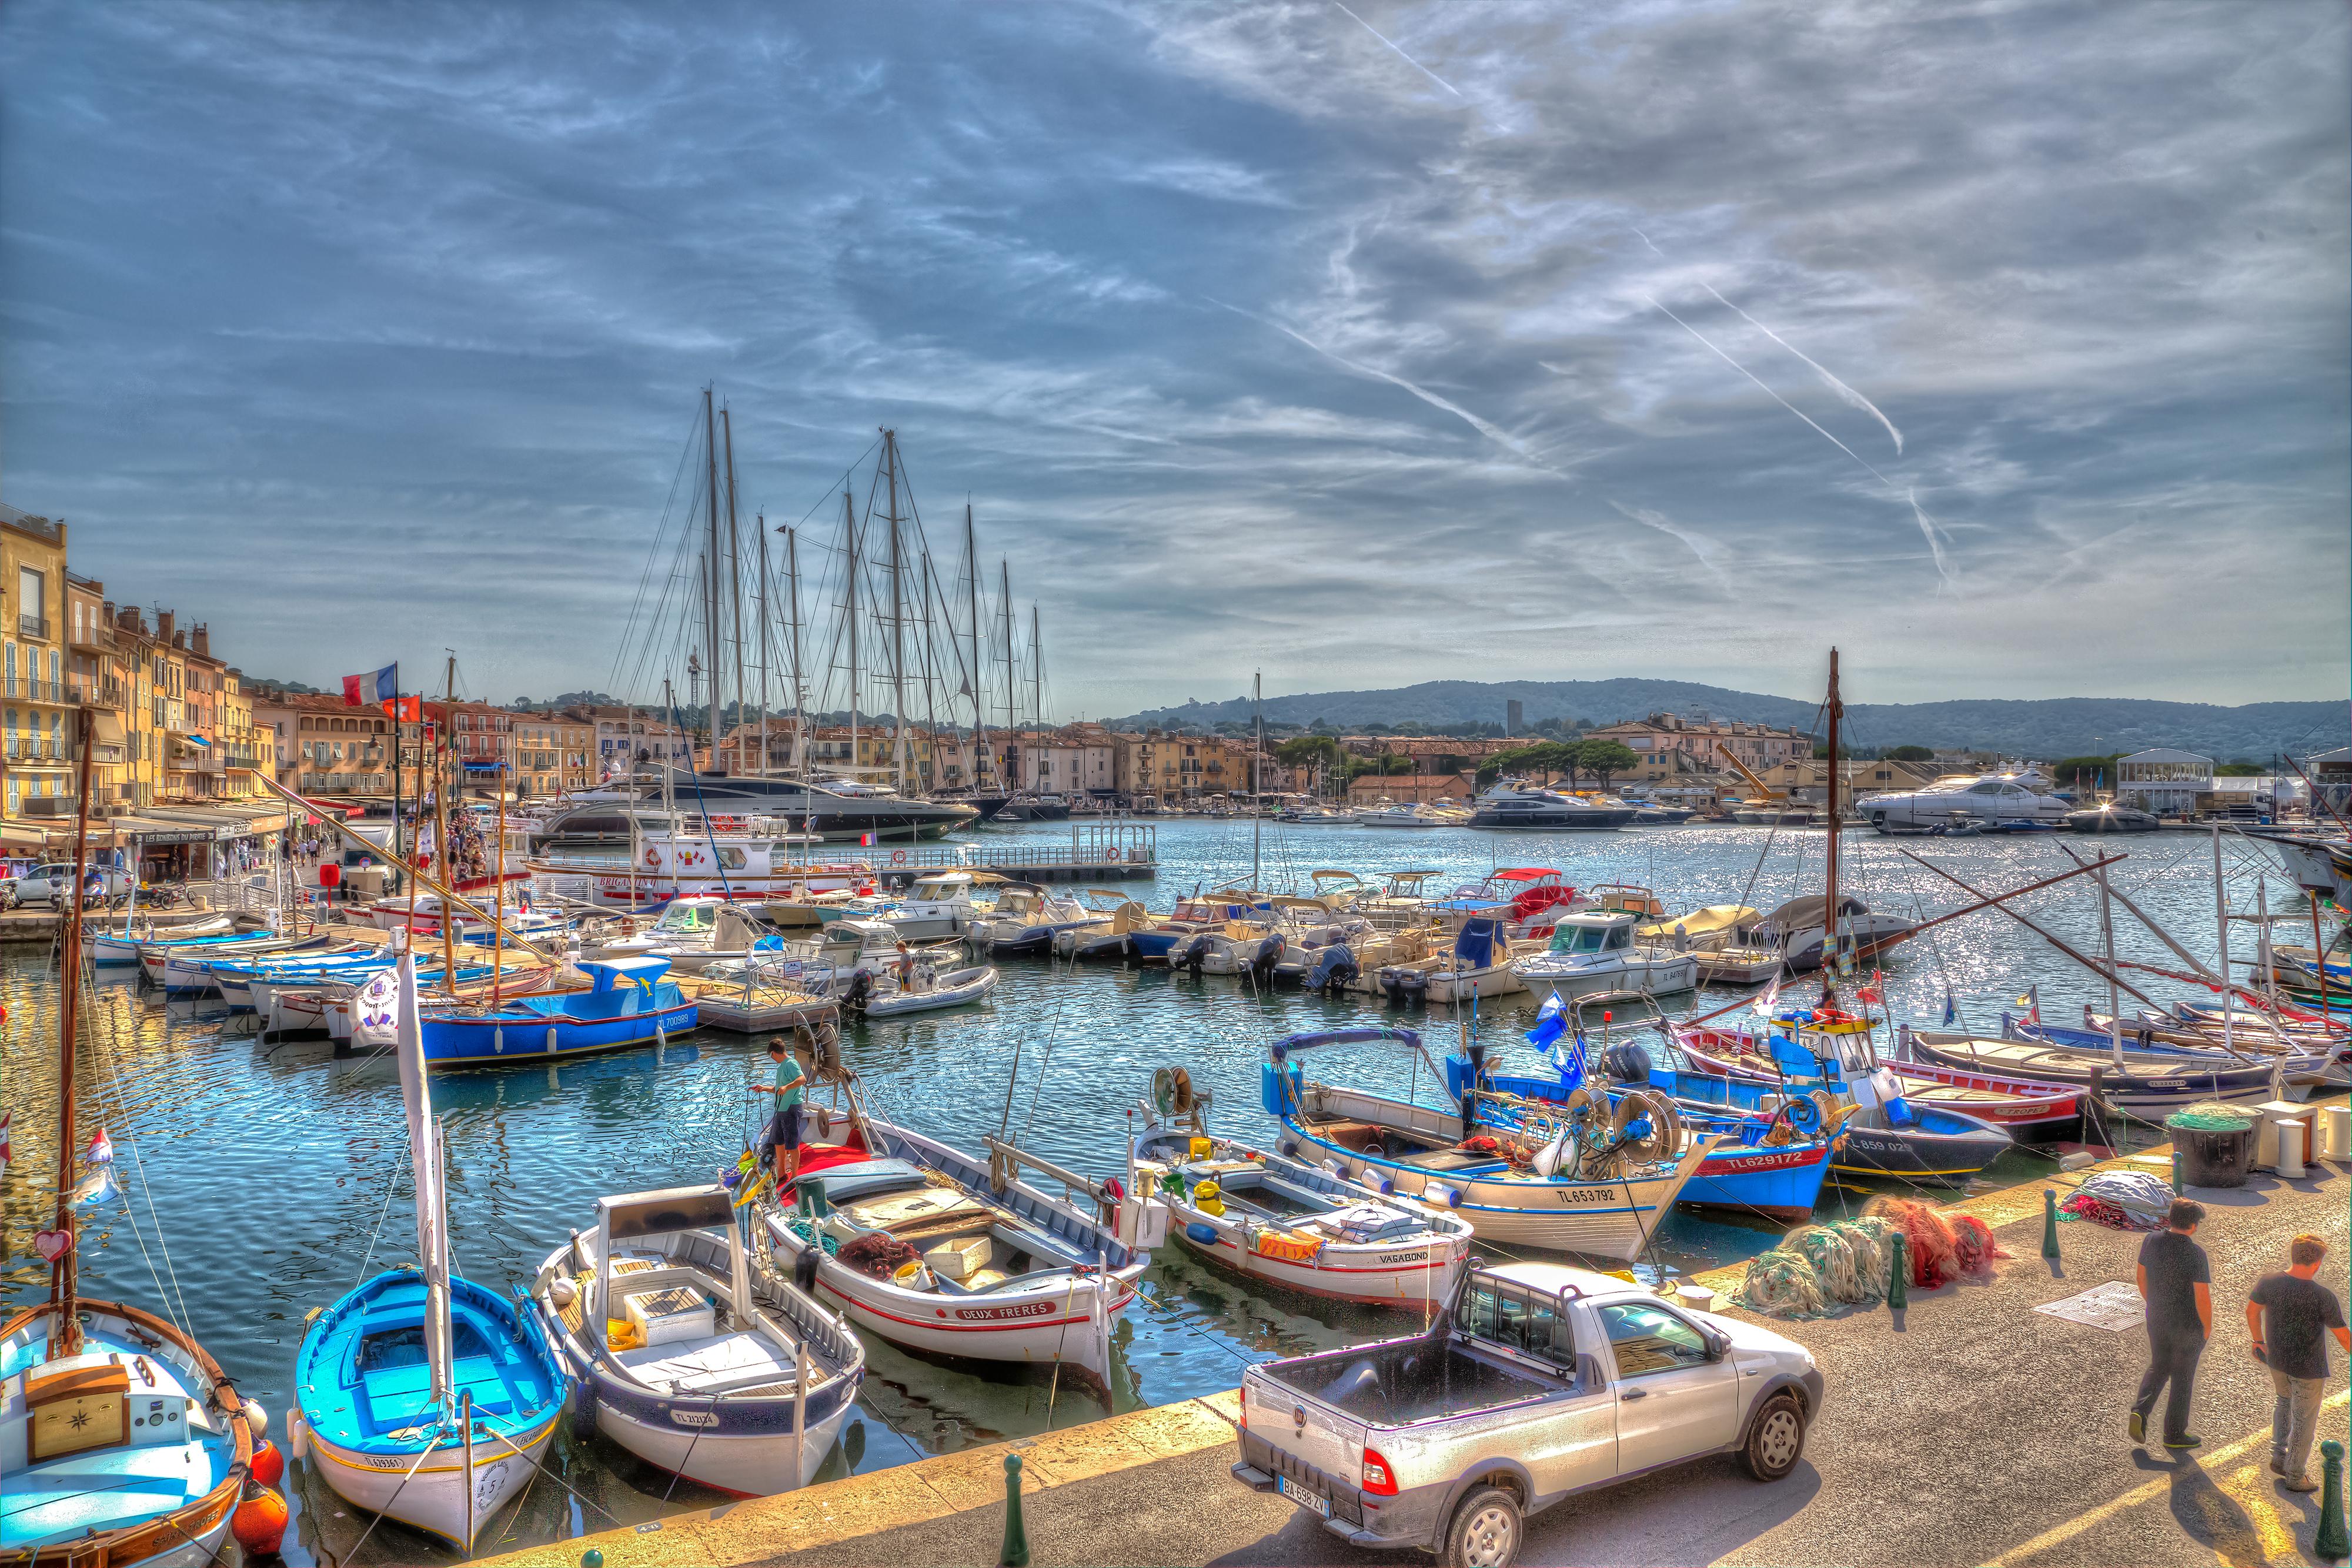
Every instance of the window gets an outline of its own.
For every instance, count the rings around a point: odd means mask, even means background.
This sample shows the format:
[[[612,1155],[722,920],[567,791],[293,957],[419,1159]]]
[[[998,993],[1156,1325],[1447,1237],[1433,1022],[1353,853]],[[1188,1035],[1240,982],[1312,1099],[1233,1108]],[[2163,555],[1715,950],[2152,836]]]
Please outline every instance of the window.
[[[1575,1364],[1571,1328],[1559,1312],[1556,1296],[1499,1281],[1477,1278],[1465,1294],[1463,1325],[1473,1334],[1567,1366]]]
[[[1605,1304],[1599,1311],[1621,1377],[1630,1377],[1706,1364],[1711,1358],[1707,1342],[1695,1327],[1666,1309],[1641,1302]]]

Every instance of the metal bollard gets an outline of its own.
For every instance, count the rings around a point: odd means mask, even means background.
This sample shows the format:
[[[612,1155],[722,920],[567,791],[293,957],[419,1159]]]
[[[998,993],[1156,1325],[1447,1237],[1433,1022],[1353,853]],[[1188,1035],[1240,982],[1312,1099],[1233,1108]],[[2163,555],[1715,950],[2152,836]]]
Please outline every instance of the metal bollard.
[[[2172,1186],[2176,1197],[2185,1196],[2183,1166],[2183,1155],[2177,1139],[2172,1147]]]
[[[1030,1557],[1022,1514],[1020,1479],[1021,1458],[1015,1454],[1007,1456],[1004,1462],[1007,1490],[1007,1513],[998,1568],[1029,1568]]]
[[[1886,1302],[1892,1312],[1901,1312],[1907,1308],[1908,1268],[1906,1256],[1907,1239],[1898,1228],[1892,1236],[1890,1275]]]
[[[2325,1560],[2339,1560],[2352,1554],[2352,1537],[2347,1537],[2344,1474],[2345,1444],[2331,1438],[2320,1445],[2323,1460],[2321,1511],[2314,1542],[2314,1554]]]
[[[2058,1234],[2058,1218],[2054,1189],[2045,1189],[2044,1228],[2041,1250],[2042,1258],[2056,1262],[2061,1256]]]

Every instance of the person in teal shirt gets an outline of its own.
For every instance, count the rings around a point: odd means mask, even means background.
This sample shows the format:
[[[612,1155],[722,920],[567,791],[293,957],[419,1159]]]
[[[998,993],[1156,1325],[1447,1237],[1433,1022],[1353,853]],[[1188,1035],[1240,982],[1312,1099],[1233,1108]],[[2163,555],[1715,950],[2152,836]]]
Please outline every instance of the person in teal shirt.
[[[779,1147],[784,1151],[785,1165],[776,1172],[778,1191],[795,1182],[800,1158],[806,1075],[782,1035],[771,1038],[767,1050],[775,1066],[772,1085],[754,1085],[751,1092],[772,1094],[777,1104],[760,1150],[761,1164],[771,1165]]]

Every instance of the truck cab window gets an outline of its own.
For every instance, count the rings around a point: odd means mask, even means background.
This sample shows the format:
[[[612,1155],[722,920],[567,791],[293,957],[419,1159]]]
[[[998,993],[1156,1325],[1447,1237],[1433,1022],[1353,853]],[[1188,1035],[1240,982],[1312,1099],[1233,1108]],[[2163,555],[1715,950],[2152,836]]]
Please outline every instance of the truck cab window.
[[[1599,1310],[1621,1377],[1630,1377],[1703,1364],[1710,1360],[1707,1343],[1696,1328],[1665,1309],[1638,1302],[1603,1304]]]

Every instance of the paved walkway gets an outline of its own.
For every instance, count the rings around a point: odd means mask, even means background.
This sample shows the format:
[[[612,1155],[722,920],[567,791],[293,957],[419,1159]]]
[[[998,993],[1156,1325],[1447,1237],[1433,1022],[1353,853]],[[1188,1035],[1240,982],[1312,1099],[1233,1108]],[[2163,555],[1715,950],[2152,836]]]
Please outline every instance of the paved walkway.
[[[2270,1384],[2248,1353],[2242,1302],[2255,1278],[2283,1265],[2286,1239],[2310,1229],[2332,1248],[2323,1279],[2343,1294],[2352,1179],[2339,1165],[2292,1184],[2261,1176],[2242,1191],[2197,1191],[2211,1212],[2200,1236],[2213,1260],[2217,1324],[2200,1382],[2195,1422],[2208,1447],[2182,1460],[2130,1448],[2124,1415],[2145,1359],[2146,1333],[2082,1326],[2031,1310],[2109,1280],[2129,1281],[2140,1237],[2067,1222],[2056,1273],[2040,1257],[2040,1184],[1973,1200],[2012,1255],[1991,1281],[1916,1293],[1901,1320],[1883,1310],[1780,1328],[1812,1348],[1828,1377],[1828,1401],[1802,1465],[1781,1483],[1757,1485],[1729,1458],[1706,1460],[1560,1505],[1531,1523],[1526,1563],[1998,1564],[2001,1567],[2300,1563],[2316,1522],[2316,1500],[2275,1490],[2267,1472]],[[665,1522],[659,1531],[574,1542],[503,1561],[569,1568],[592,1543],[614,1568],[656,1563],[991,1565],[1002,1541],[1003,1453],[1027,1454],[1026,1533],[1037,1565],[1409,1563],[1349,1548],[1297,1509],[1234,1483],[1229,1401],[1195,1401]],[[2343,1357],[2339,1353],[2322,1436],[2346,1436]]]

